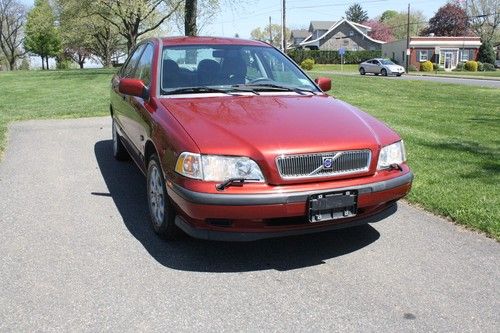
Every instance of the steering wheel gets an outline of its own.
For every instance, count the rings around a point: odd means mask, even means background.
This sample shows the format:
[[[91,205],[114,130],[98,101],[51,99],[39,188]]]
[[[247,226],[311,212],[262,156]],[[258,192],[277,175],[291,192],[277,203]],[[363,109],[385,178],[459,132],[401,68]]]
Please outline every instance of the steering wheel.
[[[264,77],[260,77],[249,81],[250,84],[259,83],[259,82],[263,82],[268,81],[266,82],[272,81],[271,79]]]

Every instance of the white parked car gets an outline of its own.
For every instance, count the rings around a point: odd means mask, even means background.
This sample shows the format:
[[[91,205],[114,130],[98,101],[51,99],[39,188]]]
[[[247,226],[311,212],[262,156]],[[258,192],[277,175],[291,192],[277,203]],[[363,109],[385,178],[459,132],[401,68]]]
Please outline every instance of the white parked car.
[[[376,75],[380,74],[384,76],[393,75],[401,76],[406,71],[403,67],[396,64],[388,59],[378,58],[374,58],[376,59],[371,59],[366,61],[359,64],[359,71],[361,75],[365,75],[367,73],[372,73]]]

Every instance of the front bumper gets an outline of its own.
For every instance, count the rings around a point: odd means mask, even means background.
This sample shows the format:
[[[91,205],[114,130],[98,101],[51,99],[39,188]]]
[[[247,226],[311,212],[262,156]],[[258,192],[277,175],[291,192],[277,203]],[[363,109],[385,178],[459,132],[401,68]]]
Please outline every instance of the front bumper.
[[[204,193],[192,191],[171,182],[167,188],[168,194],[178,208],[179,215],[176,220],[176,224],[188,234],[196,238],[230,241],[250,241],[260,239],[310,233],[347,227],[355,225],[377,222],[393,213],[393,203],[404,196],[410,191],[413,175],[410,171],[400,176],[383,181],[355,186],[308,191],[266,194],[238,194]],[[345,191],[356,190],[358,194],[358,215],[352,218],[339,219],[317,223],[305,222],[305,218],[297,223],[289,223],[285,220],[305,216],[307,211],[308,200],[311,195],[329,192]],[[211,223],[214,221],[226,221],[226,225]],[[274,223],[277,219],[281,223]]]

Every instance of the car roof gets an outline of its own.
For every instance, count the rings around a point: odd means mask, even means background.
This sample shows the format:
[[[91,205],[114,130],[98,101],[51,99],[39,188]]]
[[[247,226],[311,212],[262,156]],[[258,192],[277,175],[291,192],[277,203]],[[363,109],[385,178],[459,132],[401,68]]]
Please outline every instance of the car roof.
[[[218,37],[198,36],[194,37],[188,36],[180,36],[176,37],[167,37],[161,38],[162,42],[164,46],[187,45],[238,45],[259,46],[272,47],[268,44],[260,41],[235,38]]]

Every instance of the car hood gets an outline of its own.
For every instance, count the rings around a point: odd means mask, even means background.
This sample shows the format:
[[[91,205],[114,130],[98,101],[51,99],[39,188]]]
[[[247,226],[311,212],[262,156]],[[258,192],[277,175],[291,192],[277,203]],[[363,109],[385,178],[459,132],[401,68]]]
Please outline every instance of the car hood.
[[[193,98],[162,98],[161,103],[181,124],[197,145],[202,154],[214,154],[248,156],[261,163],[267,163],[269,168],[274,168],[276,156],[284,154],[294,154],[370,148],[374,157],[378,157],[380,146],[398,141],[400,137],[381,122],[346,103],[325,95],[307,96],[292,95],[250,96],[236,96],[200,97]]]

